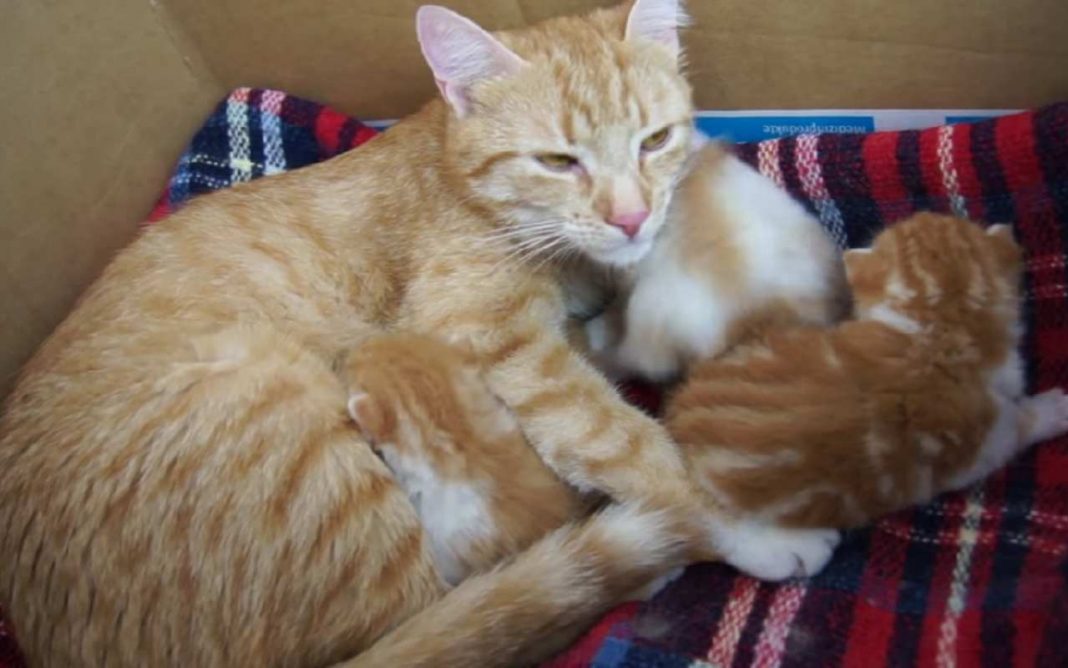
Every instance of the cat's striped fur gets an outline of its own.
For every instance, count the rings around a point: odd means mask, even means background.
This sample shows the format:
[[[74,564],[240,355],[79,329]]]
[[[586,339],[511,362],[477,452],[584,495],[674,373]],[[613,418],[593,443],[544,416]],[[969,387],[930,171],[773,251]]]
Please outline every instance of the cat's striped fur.
[[[705,514],[680,456],[664,428],[625,403],[564,339],[565,306],[590,285],[571,289],[546,253],[564,250],[605,265],[640,258],[658,227],[688,146],[691,97],[677,66],[677,1],[639,0],[582,17],[564,18],[493,38],[468,21],[439,8],[419,12],[423,48],[449,103],[434,101],[360,150],[311,167],[204,196],[152,228],[119,255],[27,365],[0,418],[0,601],[15,621],[21,643],[33,665],[321,665],[353,657],[407,618],[358,663],[384,665],[440,665],[503,665],[544,655],[558,631],[573,632],[635,585],[714,547],[743,567],[772,558],[792,565],[795,544],[780,535],[747,542],[745,530]],[[630,505],[561,532],[500,569],[445,593],[412,506],[346,416],[347,389],[334,371],[337,360],[384,324],[444,334],[469,346],[480,359],[491,388],[515,411],[529,440],[552,469],[577,488],[599,491]],[[642,213],[645,225],[632,239],[616,225]],[[582,169],[556,156],[577,154]]]

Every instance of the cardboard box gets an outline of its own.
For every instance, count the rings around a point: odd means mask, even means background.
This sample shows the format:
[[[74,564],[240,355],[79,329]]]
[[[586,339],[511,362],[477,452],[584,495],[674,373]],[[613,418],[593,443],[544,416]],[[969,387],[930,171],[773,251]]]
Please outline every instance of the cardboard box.
[[[434,91],[416,46],[412,22],[417,0],[41,0],[3,3],[0,7],[0,124],[4,137],[0,172],[0,395],[10,386],[11,375],[56,324],[112,255],[135,235],[186,140],[221,96],[236,85],[271,86],[324,102],[365,118],[394,118],[412,111]],[[1068,3],[1060,0],[690,0],[696,24],[685,39],[700,109],[1026,108],[1068,97]],[[510,27],[611,2],[600,0],[439,0],[492,29]]]

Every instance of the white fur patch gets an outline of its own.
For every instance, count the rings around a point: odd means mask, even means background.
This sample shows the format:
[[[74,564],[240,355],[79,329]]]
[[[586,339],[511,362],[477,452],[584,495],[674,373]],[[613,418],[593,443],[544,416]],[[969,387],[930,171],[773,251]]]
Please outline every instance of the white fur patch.
[[[657,511],[642,511],[637,506],[623,505],[609,507],[598,516],[598,524],[601,534],[600,539],[623,559],[627,560],[631,567],[650,566],[658,564],[665,556],[672,546],[671,534],[664,529],[670,525],[667,521],[664,513]]]
[[[1022,397],[1024,393],[1024,377],[1023,362],[1018,350],[1014,347],[1003,364],[998,367],[991,376],[989,383],[990,390],[1005,397],[1015,399]]]
[[[746,521],[721,525],[714,530],[715,543],[722,553],[725,561],[743,572],[762,580],[779,581],[798,576],[804,577],[816,574],[828,563],[840,540],[840,533],[831,529],[787,529]]]
[[[654,379],[665,379],[677,373],[681,358],[690,355],[704,356],[717,353],[723,341],[725,327],[735,317],[737,306],[716,295],[700,280],[684,272],[673,258],[658,258],[648,272],[642,272],[627,307],[626,335],[620,347],[619,358],[622,366]]]
[[[438,570],[446,581],[455,585],[469,575],[463,561],[473,542],[494,536],[497,530],[484,495],[477,487],[467,482],[444,480],[422,457],[401,455],[387,443],[381,447],[383,458],[413,503],[428,537]]]
[[[827,266],[827,256],[836,257],[832,243],[815,217],[811,215],[795,200],[773,182],[739,159],[730,156],[725,162],[711,186],[714,194],[734,224],[732,231],[746,258],[747,270],[746,281],[757,297],[776,295],[787,299],[792,296],[820,298],[827,294],[831,266]],[[821,249],[810,248],[813,243],[824,245]]]
[[[994,396],[997,413],[994,422],[982,444],[974,462],[966,469],[951,477],[947,482],[948,489],[955,490],[967,487],[985,477],[1008,460],[1020,448],[1019,417],[1019,408],[1015,402],[1004,397]]]
[[[914,320],[902,314],[889,306],[885,304],[879,304],[871,308],[865,316],[865,319],[875,320],[904,333],[909,334],[917,334],[922,331],[921,325]]]
[[[959,472],[947,482],[949,489],[959,489],[970,485],[985,477],[1004,464],[1014,455],[1033,441],[1022,429],[1028,411],[1034,411],[1044,395],[1033,397],[1024,397],[1024,375],[1023,364],[1018,352],[1014,348],[1004,362],[991,373],[987,381],[987,387],[997,411],[994,423],[987,434],[976,458],[970,467]]]
[[[591,254],[595,260],[607,266],[625,268],[634,265],[647,256],[653,245],[652,233],[640,233],[634,240],[628,240],[624,237],[618,240],[614,246],[606,250],[593,250]]]
[[[587,344],[590,350],[595,353],[601,353],[614,343],[616,337],[610,326],[608,317],[601,315],[587,321],[585,325],[585,331],[587,339]]]
[[[703,224],[701,220],[672,220],[665,228],[639,266],[627,307],[625,336],[613,361],[605,367],[626,369],[654,380],[667,380],[679,374],[681,364],[691,359],[712,357],[722,352],[727,329],[743,311],[771,300],[826,302],[837,297],[838,255],[831,240],[815,218],[776,184],[735,157],[727,157],[719,169],[705,183],[731,227],[731,241],[742,258],[742,275],[732,278],[730,290],[719,289],[711,275],[702,275],[701,264],[683,269],[680,260],[684,235],[679,232],[682,226]],[[716,262],[714,251],[703,261]]]

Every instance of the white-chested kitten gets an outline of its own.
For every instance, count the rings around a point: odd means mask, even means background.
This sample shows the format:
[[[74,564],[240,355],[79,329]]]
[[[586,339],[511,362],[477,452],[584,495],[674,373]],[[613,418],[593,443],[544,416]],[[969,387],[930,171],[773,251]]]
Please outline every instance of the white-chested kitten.
[[[848,298],[839,251],[819,222],[783,189],[735,156],[722,144],[702,137],[698,139],[688,172],[678,187],[668,221],[648,256],[631,273],[624,294],[603,314],[585,324],[585,335],[593,359],[611,376],[639,375],[653,380],[667,380],[677,375],[690,360],[715,356],[743,337],[753,324],[777,321],[824,325],[843,317]]]
[[[475,359],[464,350],[430,336],[407,333],[391,333],[370,338],[349,357],[346,366],[347,378],[358,392],[348,402],[349,414],[408,494],[423,524],[438,570],[454,586],[472,574],[485,570],[522,550],[547,533],[589,511],[576,492],[553,474],[526,440],[513,413],[488,389]]]

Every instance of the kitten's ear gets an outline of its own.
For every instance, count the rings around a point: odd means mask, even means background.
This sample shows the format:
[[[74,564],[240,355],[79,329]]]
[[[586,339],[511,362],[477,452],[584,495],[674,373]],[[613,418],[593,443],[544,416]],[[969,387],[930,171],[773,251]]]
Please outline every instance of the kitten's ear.
[[[349,415],[367,440],[375,440],[381,433],[384,427],[384,415],[380,406],[371,396],[365,393],[350,395],[347,405]]]
[[[1015,244],[1015,237],[1011,225],[1007,224],[993,224],[986,228],[986,233],[991,236],[1002,238]]]
[[[847,276],[851,277],[863,269],[862,268],[870,259],[872,255],[872,250],[868,248],[847,249],[843,255],[843,260]]]
[[[859,248],[845,251],[843,258],[846,276],[849,283],[855,290],[860,285],[867,286],[882,279],[883,259],[869,248]]]
[[[1019,269],[1023,258],[1023,252],[1016,240],[1011,226],[1007,224],[993,224],[986,229],[986,233],[994,242],[996,255],[1003,267],[1010,271],[1015,271]]]
[[[441,94],[461,118],[471,111],[469,89],[479,81],[510,76],[527,63],[486,31],[470,20],[446,8],[433,5],[419,7],[416,16],[417,35],[423,55],[432,72]]]
[[[680,51],[679,29],[687,25],[689,21],[681,0],[635,0],[629,12],[626,24],[625,40],[644,39],[657,42],[669,49],[676,58]]]

